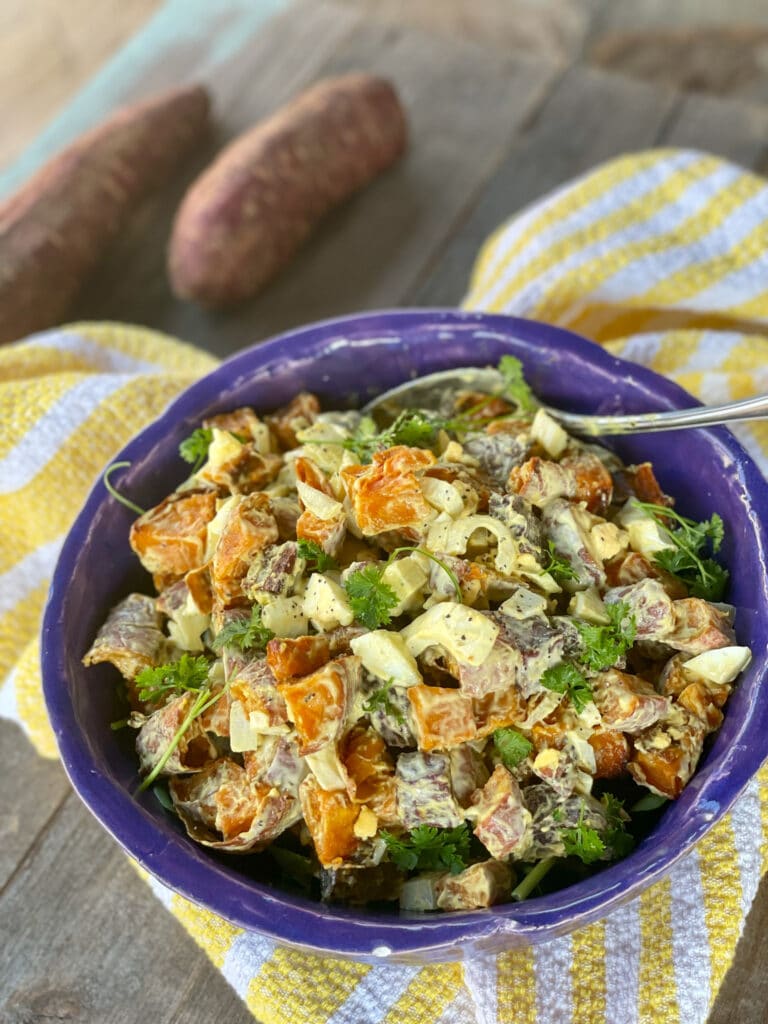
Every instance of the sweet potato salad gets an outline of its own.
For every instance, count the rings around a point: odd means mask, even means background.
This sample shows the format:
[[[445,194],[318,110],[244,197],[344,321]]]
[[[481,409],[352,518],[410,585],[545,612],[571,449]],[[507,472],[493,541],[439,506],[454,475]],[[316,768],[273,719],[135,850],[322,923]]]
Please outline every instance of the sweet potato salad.
[[[464,910],[537,895],[627,854],[661,805],[678,797],[695,770],[708,735],[719,728],[732,686],[751,654],[736,643],[725,568],[716,560],[724,525],[715,511],[704,523],[685,517],[661,488],[649,463],[625,466],[611,450],[568,436],[527,390],[518,360],[506,355],[499,365],[505,385],[495,395],[458,391],[445,395],[440,411],[406,410],[384,426],[354,411],[325,411],[309,392],[266,416],[244,407],[207,419],[180,447],[191,474],[158,505],[137,516],[129,542],[153,581],[157,596],[133,592],[111,610],[84,661],[112,663],[123,675],[143,788],[153,787],[195,841],[236,855],[269,851],[274,873],[327,899],[359,904],[395,900],[405,910]]]

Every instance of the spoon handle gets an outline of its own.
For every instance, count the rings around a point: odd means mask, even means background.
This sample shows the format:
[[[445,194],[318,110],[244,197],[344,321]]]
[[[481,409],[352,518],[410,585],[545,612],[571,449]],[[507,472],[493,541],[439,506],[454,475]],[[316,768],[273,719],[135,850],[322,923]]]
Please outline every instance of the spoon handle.
[[[565,427],[592,436],[664,431],[720,424],[768,417],[768,395],[761,395],[749,399],[717,406],[704,406],[685,410],[643,414],[594,416],[569,413],[547,407],[548,413]]]

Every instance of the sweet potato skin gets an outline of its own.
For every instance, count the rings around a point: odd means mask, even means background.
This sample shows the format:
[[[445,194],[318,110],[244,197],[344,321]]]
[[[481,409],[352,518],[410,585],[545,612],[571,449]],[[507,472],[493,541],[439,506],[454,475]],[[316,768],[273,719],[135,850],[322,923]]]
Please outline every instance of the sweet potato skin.
[[[0,205],[0,344],[61,322],[81,286],[99,262],[110,242],[121,232],[136,205],[145,195],[165,182],[208,132],[209,100],[206,90],[198,85],[180,88],[123,108],[55,156],[16,193]]]
[[[168,252],[168,271],[175,295],[215,308],[230,305],[253,296],[290,261],[324,215],[389,167],[405,150],[407,130],[405,116],[394,89],[386,80],[357,72],[320,82],[232,142],[191,186],[177,213]]]

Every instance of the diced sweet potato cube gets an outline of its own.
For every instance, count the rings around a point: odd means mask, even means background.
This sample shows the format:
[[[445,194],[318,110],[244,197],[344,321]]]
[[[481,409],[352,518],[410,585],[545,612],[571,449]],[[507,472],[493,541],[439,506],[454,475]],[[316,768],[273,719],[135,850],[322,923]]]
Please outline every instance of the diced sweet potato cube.
[[[576,454],[562,458],[560,465],[574,475],[576,483],[574,497],[576,501],[584,502],[589,512],[602,515],[610,504],[613,492],[613,480],[608,470],[601,460],[593,452],[581,451]]]
[[[247,494],[263,489],[276,478],[282,466],[282,458],[273,453],[261,454],[253,443],[250,442],[242,445],[236,455],[213,468],[208,467],[205,473],[206,478],[234,493]]]
[[[675,625],[673,631],[663,639],[667,645],[677,650],[692,654],[696,654],[735,644],[735,634],[725,614],[711,604],[700,598],[691,597],[674,602]]]
[[[526,852],[532,841],[531,814],[525,807],[518,783],[503,765],[497,765],[484,787],[474,795],[473,800],[477,815],[474,833],[495,858],[504,859],[512,855],[519,859]]]
[[[448,749],[474,738],[477,734],[473,713],[472,699],[458,689],[428,686],[423,684],[408,687],[407,694],[412,706],[418,744],[420,749],[426,751]]]
[[[349,776],[354,784],[353,802],[357,804],[365,804],[373,810],[379,820],[385,824],[397,822],[396,786],[392,761],[382,737],[374,730],[357,727],[346,738],[342,760]]]
[[[248,407],[242,407],[235,410],[208,418],[203,421],[203,427],[210,429],[214,428],[232,433],[241,439],[256,439],[261,422],[252,409]]]
[[[525,719],[526,715],[524,702],[517,689],[511,686],[505,689],[492,691],[481,697],[473,698],[472,702],[474,719],[476,726],[476,735],[478,739],[489,735],[497,729],[512,725]]]
[[[129,538],[131,546],[147,570],[154,575],[162,576],[168,583],[202,564],[206,547],[208,523],[213,519],[216,511],[216,493],[212,490],[191,492],[181,492],[172,494],[157,506],[140,516],[132,525]]]
[[[514,467],[509,474],[508,491],[519,494],[537,507],[542,507],[557,497],[574,497],[576,492],[576,479],[574,473],[560,464],[534,456],[522,465]]]
[[[661,794],[671,799],[677,798],[683,790],[685,782],[682,771],[686,753],[678,746],[674,745],[663,750],[637,751],[629,765],[629,771],[638,782],[653,788]]]
[[[306,508],[300,515],[296,524],[296,535],[297,539],[316,543],[329,555],[334,558],[338,555],[346,536],[346,519],[344,514],[328,519],[322,519]]]
[[[328,791],[321,789],[315,778],[309,775],[300,785],[300,799],[305,822],[313,840],[319,861],[325,868],[340,864],[356,850],[359,842],[353,831],[355,822],[360,812],[360,807],[352,803],[346,793],[340,790]]]
[[[700,681],[695,681],[690,683],[682,690],[677,699],[680,704],[700,719],[706,724],[708,732],[717,730],[721,724],[724,716],[720,709],[726,701],[730,691],[730,687],[726,685],[718,686]]]
[[[341,474],[352,508],[355,519],[363,535],[372,536],[387,531],[421,526],[434,517],[434,511],[424,497],[416,473],[436,463],[435,457],[430,451],[400,445],[374,454],[372,464],[367,466],[353,466],[342,469]]]
[[[320,410],[320,404],[316,396],[307,392],[301,392],[286,405],[280,408],[270,416],[265,417],[267,423],[283,449],[288,450],[296,447],[298,443],[296,432],[312,424],[315,420]]]
[[[614,730],[598,729],[591,734],[588,740],[594,751],[596,765],[595,778],[616,778],[626,773],[630,752],[629,743],[623,733]]]
[[[313,488],[322,492],[330,497],[334,497],[333,491],[325,474],[317,465],[308,458],[300,456],[295,459],[294,464],[296,477],[299,482],[304,483]]]
[[[361,674],[361,660],[354,655],[330,661],[312,674],[292,681],[278,684],[278,689],[286,703],[289,718],[294,724],[301,743],[300,750],[302,755],[313,753],[337,739],[341,734]]]
[[[213,607],[213,593],[209,565],[207,564],[191,570],[185,575],[184,579],[193,600],[203,614],[210,614]]]
[[[602,716],[603,722],[607,727],[626,733],[635,733],[648,728],[661,718],[668,712],[670,703],[668,698],[657,693],[649,683],[639,677],[613,669],[597,674],[592,684],[594,700]]]
[[[706,722],[683,707],[676,704],[672,709],[667,719],[657,723],[642,734],[634,738],[632,755],[628,767],[629,772],[637,782],[647,786],[670,798],[676,798],[693,775],[701,753],[707,729]]]
[[[329,641],[325,636],[316,635],[292,638],[275,638],[268,642],[266,652],[267,661],[276,680],[281,682],[296,676],[305,676],[319,669],[330,657]]]
[[[672,501],[662,490],[655,477],[651,463],[646,462],[633,466],[628,466],[615,474],[616,489],[622,500],[633,496],[644,502],[662,505],[671,506]]]
[[[227,607],[244,600],[242,582],[255,555],[278,540],[277,522],[271,512],[269,498],[260,492],[243,497],[232,509],[220,535],[211,563],[211,576],[214,593],[222,606]]]
[[[638,552],[629,551],[626,555],[620,556],[605,565],[607,581],[610,587],[627,586],[648,578],[657,579],[670,598],[674,600],[687,597],[688,592],[685,584],[669,573],[656,566],[643,555]]]

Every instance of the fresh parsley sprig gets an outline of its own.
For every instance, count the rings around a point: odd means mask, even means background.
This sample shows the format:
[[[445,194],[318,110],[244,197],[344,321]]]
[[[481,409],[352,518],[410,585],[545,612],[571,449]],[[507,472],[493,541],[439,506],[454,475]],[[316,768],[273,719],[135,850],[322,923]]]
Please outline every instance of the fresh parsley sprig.
[[[297,544],[297,553],[306,563],[308,571],[323,573],[327,570],[337,568],[338,564],[334,558],[325,552],[321,545],[317,542],[312,540],[300,539]]]
[[[369,417],[364,417],[353,435],[341,442],[343,448],[350,451],[362,462],[369,462],[374,453],[396,445],[405,445],[411,447],[429,448],[434,444],[439,430],[447,428],[450,421],[431,413],[426,413],[419,410],[403,410],[389,427],[377,432],[375,422]]]
[[[665,506],[635,500],[634,504],[647,513],[662,527],[674,547],[658,551],[654,557],[654,563],[685,583],[692,595],[708,600],[716,601],[722,599],[729,577],[728,571],[709,555],[708,550],[716,554],[721,546],[724,534],[724,525],[720,516],[714,512],[708,520],[700,522],[685,517]]]
[[[496,750],[502,763],[508,768],[515,768],[525,760],[533,749],[533,745],[523,734],[512,728],[501,728],[494,731],[493,740]]]
[[[405,719],[402,710],[392,702],[390,691],[395,683],[395,678],[391,677],[379,687],[371,692],[362,706],[363,710],[369,714],[381,710],[384,714],[388,714],[401,724],[404,724]]]
[[[609,619],[609,624],[601,625],[579,621],[575,623],[582,641],[582,649],[579,655],[580,662],[587,668],[593,671],[601,671],[615,665],[630,649],[634,643],[637,631],[635,618],[626,602],[616,602],[605,605],[605,612]]]
[[[356,619],[370,630],[374,630],[391,622],[391,611],[398,603],[398,598],[393,588],[384,581],[383,574],[400,553],[419,553],[432,560],[446,572],[455,590],[459,604],[462,600],[461,586],[455,574],[445,562],[430,552],[417,547],[399,547],[392,551],[386,563],[382,566],[372,564],[349,574],[344,581],[344,587],[351,607]]]
[[[203,465],[208,455],[208,451],[213,439],[213,429],[200,427],[194,430],[179,446],[179,453],[186,462],[194,464],[192,472],[196,473]]]
[[[456,875],[464,869],[469,855],[470,836],[466,823],[452,829],[441,829],[426,825],[420,825],[407,835],[396,836],[384,830],[379,833],[386,844],[390,860],[403,870],[439,871],[447,870]]]
[[[554,692],[568,695],[573,704],[577,714],[581,713],[589,702],[593,702],[593,695],[590,687],[586,679],[575,665],[569,662],[563,662],[546,670],[541,677],[541,684],[546,688]]]
[[[568,560],[559,555],[552,540],[549,538],[544,554],[545,561],[542,567],[543,572],[548,573],[559,583],[569,580],[578,580],[578,575]]]
[[[201,691],[207,683],[211,664],[205,656],[192,657],[185,652],[178,661],[154,667],[147,667],[141,670],[136,677],[137,696],[144,703],[158,703],[170,695],[179,695],[189,691]]]
[[[226,644],[236,647],[243,651],[265,650],[267,643],[275,636],[274,632],[263,625],[262,620],[262,611],[260,605],[253,605],[248,618],[239,618],[230,620],[219,632],[210,646],[219,653]]]
[[[626,816],[621,802],[610,793],[605,793],[601,801],[605,809],[606,827],[599,830],[586,824],[585,819],[586,804],[582,801],[577,824],[572,827],[561,827],[560,836],[567,855],[577,857],[586,865],[601,859],[619,859],[627,855],[634,846],[634,838],[626,831],[625,824]]]

